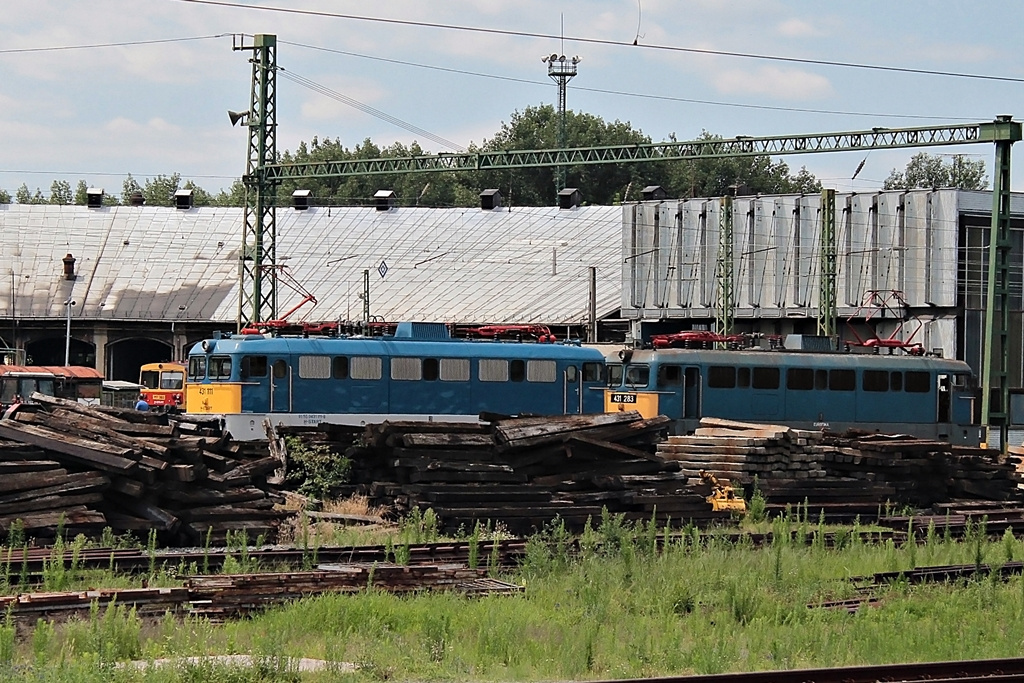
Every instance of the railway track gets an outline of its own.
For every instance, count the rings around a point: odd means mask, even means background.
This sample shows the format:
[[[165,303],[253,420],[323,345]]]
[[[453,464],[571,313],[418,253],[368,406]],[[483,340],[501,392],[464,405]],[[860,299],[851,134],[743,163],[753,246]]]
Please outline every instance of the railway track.
[[[880,683],[909,683],[918,681],[960,683],[997,683],[1024,680],[1024,658],[976,660],[830,668],[767,671],[763,672],[656,678],[618,681],[614,683]]]

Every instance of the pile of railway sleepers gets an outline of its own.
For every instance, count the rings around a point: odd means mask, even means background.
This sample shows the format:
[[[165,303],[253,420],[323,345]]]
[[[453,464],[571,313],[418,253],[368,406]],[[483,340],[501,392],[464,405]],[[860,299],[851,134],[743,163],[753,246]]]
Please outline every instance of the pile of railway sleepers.
[[[178,419],[169,422],[166,415],[102,407],[93,407],[35,394],[35,406],[23,406],[0,422],[0,519],[2,536],[20,526],[27,536],[44,540],[60,531],[96,536],[105,526],[117,534],[129,532],[144,538],[152,528],[157,530],[160,542],[171,545],[196,545],[207,541],[223,544],[229,532],[245,532],[249,539],[274,536],[281,514],[273,509],[275,501],[265,480],[282,463],[267,453],[266,443],[259,446],[231,442],[210,426]]]
[[[822,509],[846,509],[849,514],[877,511],[880,502],[925,506],[956,499],[1017,500],[1019,476],[1011,463],[999,461],[999,451],[955,446],[945,442],[913,438],[905,435],[840,435],[793,429],[784,426],[744,423],[705,417],[693,436],[671,436],[656,449],[659,456],[677,461],[685,474],[696,479],[702,469],[749,488],[757,478],[757,485],[769,503],[794,504],[808,502]]]
[[[351,447],[351,433],[325,426],[319,435],[302,432],[302,438],[317,440],[347,454],[353,464],[353,480],[373,504],[387,507],[396,515],[408,514],[413,508],[434,510],[446,530],[472,529],[475,524],[500,524],[513,533],[530,533],[557,517],[571,528],[581,529],[590,518],[596,524],[605,510],[629,519],[705,523],[715,519],[729,519],[729,514],[713,513],[701,492],[689,486],[677,463],[654,452],[657,444],[664,438],[669,422],[665,417],[645,419],[635,412],[595,415],[497,419],[485,424],[409,422],[387,422],[366,427],[359,444]]]

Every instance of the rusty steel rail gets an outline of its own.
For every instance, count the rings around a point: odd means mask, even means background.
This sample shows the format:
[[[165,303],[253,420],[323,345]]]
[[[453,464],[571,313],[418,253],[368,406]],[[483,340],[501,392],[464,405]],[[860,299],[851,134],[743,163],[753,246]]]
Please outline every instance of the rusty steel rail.
[[[998,683],[1004,681],[1020,681],[1024,675],[1024,657],[1001,659],[956,661],[907,664],[891,664],[849,667],[766,671],[762,672],[669,677],[612,681],[603,683],[876,683],[883,681],[890,683],[910,683],[915,681],[970,683]]]

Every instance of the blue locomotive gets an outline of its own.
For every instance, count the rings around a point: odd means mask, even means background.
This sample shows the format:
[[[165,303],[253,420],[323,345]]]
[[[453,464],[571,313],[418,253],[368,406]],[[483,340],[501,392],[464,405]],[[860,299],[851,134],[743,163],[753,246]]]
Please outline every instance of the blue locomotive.
[[[970,367],[964,362],[933,357],[847,353],[823,353],[777,350],[717,350],[672,348],[628,351],[608,360],[605,411],[638,410],[645,416],[663,414],[673,419],[673,432],[683,434],[696,430],[702,416],[756,422],[783,424],[798,428],[841,432],[851,429],[887,433],[901,433],[967,445],[978,445],[984,436],[974,417],[974,403],[977,392]]]
[[[269,417],[274,425],[369,424],[392,420],[477,421],[480,413],[554,415],[603,412],[604,358],[598,350],[568,344],[489,341],[452,338],[446,325],[435,323],[399,323],[393,334],[385,336],[314,337],[242,334],[207,340],[193,347],[188,358],[186,397],[189,414],[219,414],[234,439],[249,440],[266,438],[262,420]]]

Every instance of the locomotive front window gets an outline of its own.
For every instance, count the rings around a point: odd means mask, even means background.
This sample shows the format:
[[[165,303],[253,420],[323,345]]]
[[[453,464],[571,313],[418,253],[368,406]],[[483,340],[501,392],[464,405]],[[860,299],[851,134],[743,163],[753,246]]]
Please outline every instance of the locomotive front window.
[[[230,379],[232,362],[230,357],[224,356],[212,356],[210,360],[209,368],[210,372],[210,378],[222,380]]]
[[[332,375],[334,379],[347,379],[349,372],[349,367],[348,358],[343,356],[333,357],[332,368]]]
[[[470,363],[469,359],[453,358],[440,359],[440,370],[439,374],[442,381],[461,381],[465,382],[470,380]]]
[[[182,372],[178,371],[165,371],[161,374],[160,381],[160,388],[164,390],[181,390],[184,383],[184,376]]]
[[[645,387],[649,384],[650,378],[650,369],[648,365],[629,365],[626,370],[625,379],[625,385],[633,387]]]
[[[756,389],[778,389],[780,384],[780,369],[777,367],[754,367],[752,375],[752,387]]]
[[[201,380],[206,378],[206,358],[201,356],[196,357],[191,357],[189,360],[189,379],[196,380]]]
[[[786,384],[788,390],[812,390],[814,386],[814,370],[807,368],[788,368]]]
[[[545,360],[531,360],[527,362],[526,371],[526,375],[527,381],[536,382],[551,383],[557,381],[557,365],[555,361]]]
[[[244,356],[241,361],[241,375],[243,378],[254,377],[266,377],[268,370],[268,360],[266,356]]]
[[[735,368],[728,366],[710,366],[708,370],[708,386],[712,388],[735,388],[736,384],[736,375]]]
[[[953,375],[953,386],[958,389],[969,389],[972,385],[972,375],[965,373],[957,373]]]
[[[928,393],[931,389],[931,378],[930,373],[919,371],[909,371],[905,373],[905,391],[912,393]]]
[[[599,363],[589,362],[585,362],[582,369],[583,381],[586,382],[599,382],[603,380],[602,365]]]
[[[888,392],[890,384],[889,371],[869,370],[865,370],[863,375],[862,382],[863,390],[869,392]]]
[[[616,387],[621,386],[623,377],[623,366],[620,364],[609,364],[607,368],[608,375],[607,376],[607,385],[610,387]]]
[[[855,391],[856,387],[856,374],[854,370],[844,369],[839,370],[829,370],[829,389],[833,391]]]

